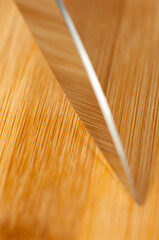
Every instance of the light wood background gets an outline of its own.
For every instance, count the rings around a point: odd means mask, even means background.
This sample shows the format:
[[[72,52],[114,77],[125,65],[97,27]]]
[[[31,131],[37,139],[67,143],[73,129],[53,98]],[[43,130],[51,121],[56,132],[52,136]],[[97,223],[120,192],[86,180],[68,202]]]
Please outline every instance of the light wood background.
[[[63,92],[38,47],[15,4],[10,0],[0,0],[0,14],[1,18],[0,25],[0,162],[0,234],[1,239],[53,239],[103,240],[107,239],[114,240],[132,240],[137,239],[154,240],[159,239],[159,151],[155,163],[153,176],[145,202],[140,206],[134,202],[114,174],[85,128],[74,111]]]

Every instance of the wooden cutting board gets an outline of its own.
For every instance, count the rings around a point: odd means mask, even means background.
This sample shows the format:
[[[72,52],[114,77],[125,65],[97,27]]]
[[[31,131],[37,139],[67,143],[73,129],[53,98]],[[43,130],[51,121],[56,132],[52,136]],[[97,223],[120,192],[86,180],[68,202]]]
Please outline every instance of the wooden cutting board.
[[[1,18],[0,25],[0,161],[0,233],[1,239],[55,239],[102,240],[106,239],[115,240],[132,240],[136,239],[155,240],[159,238],[159,156],[156,160],[153,176],[145,202],[140,207],[130,197],[105,161],[103,156],[86,130],[64,94],[38,47],[15,4],[10,0],[0,0],[0,14]]]

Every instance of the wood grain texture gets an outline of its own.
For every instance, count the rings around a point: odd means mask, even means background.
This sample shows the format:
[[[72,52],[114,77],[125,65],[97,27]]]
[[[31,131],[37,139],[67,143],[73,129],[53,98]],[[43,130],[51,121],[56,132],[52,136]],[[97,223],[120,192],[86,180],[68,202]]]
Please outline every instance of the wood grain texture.
[[[1,41],[0,48],[0,144],[0,157],[1,161],[0,170],[0,233],[5,239],[75,239],[79,231],[81,219],[83,215],[85,201],[95,159],[98,154],[98,150],[94,147],[94,143],[90,137],[64,95],[58,83],[49,68],[15,6],[12,1],[4,0],[0,2],[0,37]]]
[[[142,206],[138,206],[128,195],[109,167],[105,162],[101,153],[79,119],[64,94],[31,35],[15,5],[11,0],[0,0],[0,14],[1,18],[0,25],[0,179],[0,239],[19,239],[86,240],[103,240],[107,239],[114,240],[154,240],[159,239],[159,147],[155,165],[153,178],[146,201]]]

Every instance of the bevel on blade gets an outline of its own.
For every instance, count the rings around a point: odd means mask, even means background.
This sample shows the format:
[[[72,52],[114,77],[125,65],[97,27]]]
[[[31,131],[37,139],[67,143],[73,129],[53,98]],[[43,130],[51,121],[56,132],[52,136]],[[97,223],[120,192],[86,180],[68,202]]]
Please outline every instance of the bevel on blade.
[[[128,163],[122,144],[115,124],[113,117],[106,98],[103,91],[91,62],[85,49],[76,29],[71,18],[66,9],[62,1],[63,0],[56,0],[57,3],[65,21],[73,40],[78,52],[86,72],[87,72],[88,78],[93,89],[94,93],[96,97],[105,121],[110,132],[111,137],[120,160],[124,170],[127,179],[133,196],[137,202],[140,202],[139,196],[136,188],[134,182]]]

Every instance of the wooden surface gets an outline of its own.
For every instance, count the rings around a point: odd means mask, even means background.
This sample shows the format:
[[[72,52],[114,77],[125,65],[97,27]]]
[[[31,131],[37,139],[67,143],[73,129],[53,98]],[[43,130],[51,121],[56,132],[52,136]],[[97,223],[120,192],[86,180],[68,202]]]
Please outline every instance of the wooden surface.
[[[159,133],[159,63],[158,55],[159,37],[159,5],[158,0],[137,0],[131,1],[117,0],[113,1],[107,0],[80,0],[65,0],[66,5],[72,17],[89,54],[107,97],[125,149],[136,185],[142,201],[146,198],[151,176],[153,170]],[[39,0],[35,2],[31,0],[16,0],[25,19],[44,55],[72,104],[87,128],[98,144],[101,149],[120,178],[125,183],[124,174],[113,150],[110,138],[107,133],[102,119],[90,88],[86,83],[88,82],[78,56],[75,50],[71,39],[56,6],[55,1],[49,0]],[[82,89],[86,89],[85,93]]]
[[[105,164],[104,158],[71,106],[35,42],[14,3],[9,0],[0,0],[0,14],[1,18],[0,25],[0,158],[1,162],[0,169],[0,229],[1,239],[54,239],[103,240],[107,239],[114,240],[154,240],[159,239],[159,152],[155,162],[155,166],[147,197],[144,203],[140,207],[132,200],[107,164]]]

